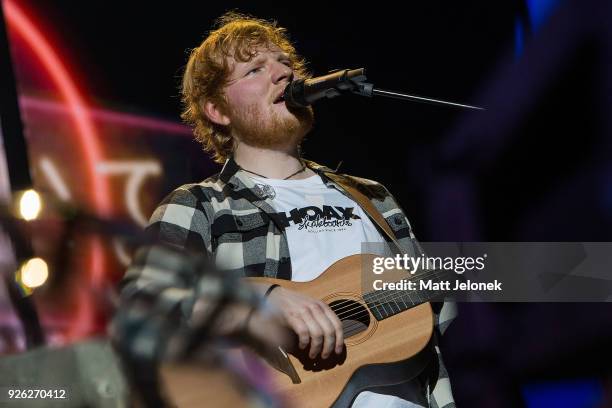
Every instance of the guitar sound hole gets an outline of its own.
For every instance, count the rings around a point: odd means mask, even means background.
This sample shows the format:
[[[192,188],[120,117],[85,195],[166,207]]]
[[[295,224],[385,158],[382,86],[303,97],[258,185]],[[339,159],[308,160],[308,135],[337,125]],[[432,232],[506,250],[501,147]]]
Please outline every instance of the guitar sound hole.
[[[329,304],[330,308],[334,311],[341,321],[343,326],[343,331],[346,338],[353,336],[364,331],[369,327],[370,321],[370,315],[368,311],[364,306],[357,302],[349,299],[345,299],[341,300],[335,300]]]

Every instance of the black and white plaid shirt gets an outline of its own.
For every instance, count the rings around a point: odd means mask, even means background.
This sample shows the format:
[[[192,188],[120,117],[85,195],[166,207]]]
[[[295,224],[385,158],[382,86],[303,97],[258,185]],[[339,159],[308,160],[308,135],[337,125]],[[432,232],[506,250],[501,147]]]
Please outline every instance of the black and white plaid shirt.
[[[284,220],[276,215],[268,192],[260,188],[230,157],[220,173],[201,182],[178,187],[165,198],[153,213],[147,230],[159,241],[177,249],[208,255],[221,270],[243,276],[291,279],[291,263],[288,242],[284,230]],[[194,269],[172,261],[161,248],[150,247],[139,250],[121,283],[121,304],[113,322],[113,336],[124,351],[141,357],[159,356],[169,334],[187,321],[195,300],[201,296],[215,297],[215,288],[221,288],[214,275],[203,274]],[[328,176],[340,177],[367,196],[391,228],[403,251],[414,254],[417,243],[406,215],[386,188],[374,181],[338,174],[326,167],[306,161],[307,166],[319,175],[327,187],[336,189],[351,198],[349,194]],[[438,380],[427,396],[431,407],[454,407],[450,383],[436,344],[439,365]],[[442,334],[455,315],[455,304],[445,302],[435,314],[437,332]],[[384,232],[380,231],[383,237],[389,240]]]

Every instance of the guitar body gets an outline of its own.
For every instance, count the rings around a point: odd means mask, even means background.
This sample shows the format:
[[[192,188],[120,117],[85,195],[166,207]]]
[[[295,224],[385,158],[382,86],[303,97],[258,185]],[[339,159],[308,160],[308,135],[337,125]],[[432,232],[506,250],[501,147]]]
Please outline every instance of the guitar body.
[[[345,334],[345,353],[340,356],[333,354],[328,359],[309,360],[307,352],[292,354],[279,353],[279,361],[275,361],[273,380],[277,389],[290,407],[348,407],[359,392],[368,387],[397,384],[408,380],[419,374],[432,357],[428,346],[433,330],[433,313],[429,303],[424,303],[384,319],[378,321],[368,308],[362,297],[362,262],[369,262],[373,255],[354,255],[342,259],[335,263],[316,279],[308,282],[296,282],[267,278],[247,278],[254,282],[280,285],[285,288],[299,292],[327,303],[341,319]]]

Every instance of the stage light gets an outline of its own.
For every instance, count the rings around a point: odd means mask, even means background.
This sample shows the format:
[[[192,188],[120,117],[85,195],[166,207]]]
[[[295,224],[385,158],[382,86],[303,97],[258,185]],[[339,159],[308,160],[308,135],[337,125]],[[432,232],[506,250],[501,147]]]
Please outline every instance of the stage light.
[[[37,218],[40,212],[42,206],[41,197],[35,190],[31,189],[24,192],[21,196],[19,200],[19,216],[27,221],[33,220]]]
[[[48,275],[48,267],[46,262],[41,258],[32,258],[23,263],[19,271],[19,279],[22,284],[29,288],[34,288],[42,286],[47,281]]]

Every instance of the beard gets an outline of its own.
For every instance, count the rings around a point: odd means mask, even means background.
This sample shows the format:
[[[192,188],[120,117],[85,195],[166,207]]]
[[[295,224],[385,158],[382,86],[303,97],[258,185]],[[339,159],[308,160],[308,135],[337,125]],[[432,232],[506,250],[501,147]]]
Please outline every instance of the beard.
[[[298,146],[305,136],[312,128],[314,120],[314,114],[311,107],[301,108],[287,108],[292,115],[282,115],[277,111],[271,109],[269,115],[264,115],[259,105],[253,104],[240,111],[235,111],[230,115],[231,123],[231,130],[233,135],[237,136],[239,140],[250,146],[261,148],[277,148]]]

